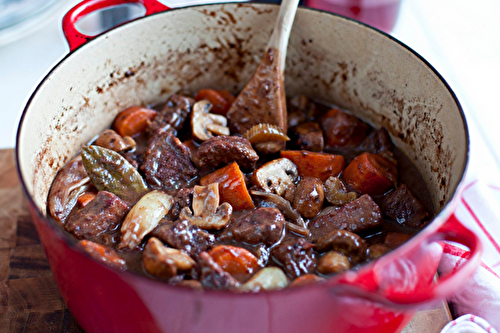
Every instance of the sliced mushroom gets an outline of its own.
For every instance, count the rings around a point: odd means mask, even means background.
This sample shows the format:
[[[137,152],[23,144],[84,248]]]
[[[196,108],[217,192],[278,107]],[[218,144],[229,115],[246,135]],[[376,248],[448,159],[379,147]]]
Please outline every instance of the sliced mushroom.
[[[309,237],[310,233],[310,232],[307,228],[299,226],[300,225],[293,224],[287,221],[286,220],[285,225],[287,229],[288,230],[295,233],[296,234],[305,237]]]
[[[206,116],[214,122],[212,123],[208,123],[206,126],[207,131],[211,133],[216,135],[229,135],[230,133],[229,128],[225,126],[227,123],[227,121],[225,117],[218,115],[210,113]]]
[[[161,278],[168,279],[176,275],[178,270],[189,270],[195,266],[194,260],[187,254],[179,250],[166,247],[161,241],[154,237],[151,237],[146,245],[142,255],[143,265],[146,271],[150,274]]]
[[[229,135],[230,133],[229,129],[227,126],[227,119],[223,116],[209,113],[212,106],[208,100],[202,100],[197,102],[193,105],[193,109],[191,114],[191,118],[192,134],[194,138],[201,141],[205,141],[214,136],[214,134],[219,135]]]
[[[250,279],[244,284],[240,286],[239,290],[247,292],[256,292],[266,290],[271,290],[282,289],[288,286],[288,281],[286,276],[282,270],[276,267],[266,267],[261,270],[257,273]]]
[[[290,139],[286,134],[279,126],[268,124],[259,124],[254,126],[248,130],[243,134],[243,137],[249,140],[253,145],[257,144],[270,142],[277,141],[289,141]]]
[[[348,192],[345,186],[339,178],[334,176],[331,176],[326,180],[325,185],[325,192],[326,200],[330,203],[337,206],[341,206],[356,199],[358,194],[355,192]]]
[[[69,214],[77,203],[78,197],[90,188],[90,179],[87,174],[83,165],[80,154],[62,168],[58,173],[51,187],[48,199],[48,206],[50,214],[57,222],[64,223]]]
[[[121,240],[118,246],[119,249],[132,249],[139,245],[143,238],[157,226],[159,222],[168,212],[173,204],[174,200],[172,196],[158,190],[154,190],[143,196],[134,206],[127,215],[122,225],[121,230],[122,235]]]
[[[285,142],[283,141],[272,141],[268,142],[258,143],[254,145],[254,149],[262,155],[268,155],[277,153],[280,151],[285,149]]]
[[[368,259],[373,260],[374,260],[380,257],[386,253],[390,251],[390,249],[386,246],[382,244],[374,244],[368,247],[367,255]]]
[[[219,206],[219,190],[218,183],[213,183],[207,186],[195,186],[193,196],[193,212],[187,207],[183,208],[179,216],[180,219],[185,219],[189,221],[193,224],[205,230],[220,230],[229,224],[232,213],[232,206],[226,202]]]
[[[252,178],[252,183],[261,188],[266,192],[276,194],[280,196],[284,196],[289,201],[293,200],[293,196],[295,189],[295,183],[298,178],[298,171],[296,166],[293,162],[286,158],[279,158],[264,164],[261,167],[254,171]]]
[[[325,275],[339,273],[349,270],[350,266],[350,262],[348,257],[338,252],[334,251],[329,251],[321,257],[318,263],[317,270],[320,273]]]
[[[293,204],[293,208],[305,218],[312,218],[316,216],[320,211],[323,205],[325,195],[324,194],[324,188],[323,184],[320,179],[311,177],[306,177],[301,180],[297,186],[294,196]]]
[[[324,252],[333,249],[333,250],[349,256],[353,262],[357,262],[361,261],[365,258],[367,246],[366,241],[358,235],[353,233],[346,230],[335,230],[320,238],[316,244],[316,249],[320,252]]]
[[[108,129],[101,133],[95,142],[95,145],[103,147],[118,152],[134,148],[136,145],[135,141],[131,137],[127,136],[123,137],[121,136],[112,129]]]

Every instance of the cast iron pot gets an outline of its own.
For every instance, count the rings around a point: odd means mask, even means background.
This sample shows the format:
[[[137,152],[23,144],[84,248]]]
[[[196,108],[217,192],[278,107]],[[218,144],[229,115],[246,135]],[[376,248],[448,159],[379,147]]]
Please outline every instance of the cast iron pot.
[[[63,29],[72,51],[51,70],[32,95],[24,111],[18,132],[16,152],[19,172],[35,223],[60,291],[71,312],[87,332],[394,332],[402,329],[419,306],[451,294],[474,272],[482,250],[477,237],[455,219],[453,213],[468,160],[469,141],[464,115],[455,95],[440,75],[420,56],[388,35],[355,21],[328,13],[300,8],[297,14],[290,41],[286,68],[286,90],[288,95],[302,94],[346,108],[376,127],[385,126],[394,141],[418,167],[430,191],[438,215],[426,228],[405,245],[360,269],[336,276],[321,284],[278,291],[246,294],[217,291],[198,291],[172,286],[135,274],[113,270],[94,261],[75,246],[75,241],[63,232],[46,215],[47,194],[56,172],[97,134],[108,127],[118,112],[131,105],[148,105],[163,102],[172,94],[186,87],[193,91],[208,87],[217,89],[226,88],[236,92],[242,88],[256,68],[269,37],[278,9],[275,5],[242,3],[207,5],[171,10],[153,0],[86,0],[70,10],[63,20]],[[79,33],[73,25],[80,17],[98,9],[128,2],[142,3],[146,8],[146,16],[116,28],[95,38]],[[456,241],[471,249],[471,257],[459,270],[433,284],[433,280],[442,252],[442,240]]]

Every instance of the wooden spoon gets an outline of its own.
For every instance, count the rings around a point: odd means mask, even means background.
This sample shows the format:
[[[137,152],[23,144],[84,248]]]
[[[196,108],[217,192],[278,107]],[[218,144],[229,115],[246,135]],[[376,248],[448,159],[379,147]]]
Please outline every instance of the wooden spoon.
[[[287,48],[289,37],[296,12],[299,0],[283,0],[271,37],[268,43],[267,48],[255,73],[233,103],[227,114],[230,126],[231,132],[242,134],[254,126],[260,124],[269,124],[279,126],[286,134],[287,128],[287,115],[284,82],[284,73]],[[286,142],[280,141],[260,143],[260,151],[264,153],[274,153],[284,148]]]

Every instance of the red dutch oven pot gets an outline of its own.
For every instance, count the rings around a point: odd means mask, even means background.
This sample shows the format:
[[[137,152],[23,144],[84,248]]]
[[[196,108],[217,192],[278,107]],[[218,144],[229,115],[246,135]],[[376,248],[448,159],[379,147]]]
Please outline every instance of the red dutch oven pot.
[[[438,214],[432,223],[404,245],[375,261],[316,285],[277,291],[246,294],[217,291],[197,291],[168,285],[134,273],[117,271],[94,261],[75,246],[75,241],[46,216],[46,199],[53,177],[61,167],[98,133],[108,127],[118,112],[130,105],[148,105],[163,102],[173,93],[183,88],[195,91],[203,87],[228,88],[234,92],[242,88],[255,69],[269,37],[278,9],[276,5],[240,3],[208,5],[171,10],[154,0],[86,0],[71,9],[63,19],[63,30],[72,51],[54,67],[33,93],[24,111],[18,132],[16,152],[19,172],[35,223],[60,291],[71,312],[87,332],[396,332],[402,329],[420,306],[452,294],[474,271],[480,260],[481,246],[476,236],[458,222],[453,213],[468,161],[469,139],[463,111],[454,94],[440,75],[420,56],[388,35],[355,21],[329,13],[300,8],[291,35],[287,59],[286,88],[288,95],[302,94],[344,107],[375,126],[385,126],[395,142],[417,166],[429,189]],[[96,10],[125,3],[141,3],[146,9],[146,16],[118,27],[96,37],[84,35],[74,28],[78,19]],[[457,242],[470,249],[470,259],[452,274],[433,281],[442,252],[441,240]]]

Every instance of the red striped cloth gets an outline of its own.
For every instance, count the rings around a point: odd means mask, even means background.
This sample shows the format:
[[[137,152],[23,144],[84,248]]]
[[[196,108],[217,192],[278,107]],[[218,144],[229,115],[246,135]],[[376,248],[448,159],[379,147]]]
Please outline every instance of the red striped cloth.
[[[466,314],[457,319],[452,321],[445,326],[441,332],[442,333],[497,333],[497,331],[486,321],[482,318],[471,314]]]
[[[500,207],[500,187],[488,184],[480,180],[476,180],[469,183],[464,190],[455,214],[463,224],[478,235],[482,242],[484,251],[482,257],[483,261],[472,278],[464,282],[464,286],[447,301],[451,303],[455,316],[462,316],[460,322],[469,322],[477,316],[484,319],[488,323],[489,330],[467,330],[471,332],[491,332],[493,327],[500,331],[500,217],[497,212]],[[444,244],[444,254],[439,267],[439,272],[444,275],[454,271],[466,260],[470,253],[462,248],[449,244]],[[459,332],[458,327],[452,329],[452,325],[448,325],[442,332]],[[461,325],[473,325],[470,323]]]

